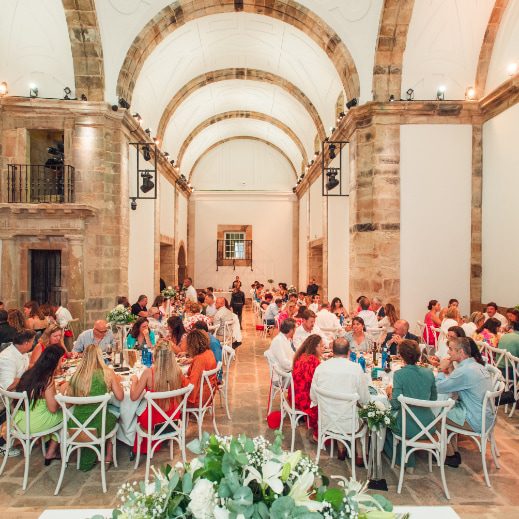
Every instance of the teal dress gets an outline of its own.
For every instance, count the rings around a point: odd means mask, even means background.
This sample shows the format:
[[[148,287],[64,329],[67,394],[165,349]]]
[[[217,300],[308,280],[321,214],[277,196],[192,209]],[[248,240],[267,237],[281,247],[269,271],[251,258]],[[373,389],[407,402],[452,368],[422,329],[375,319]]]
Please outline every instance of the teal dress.
[[[145,340],[144,343],[140,344],[137,343],[137,339],[134,338],[130,335],[128,335],[126,340],[128,349],[135,349],[139,350],[143,349],[146,345],[146,344]],[[150,341],[154,347],[156,340],[156,339],[153,331],[150,330],[149,335]]]
[[[88,396],[99,396],[107,393],[107,387],[104,378],[104,372],[101,368],[94,372],[92,380],[90,392]],[[100,404],[85,404],[74,406],[73,416],[77,418],[83,425],[95,411]],[[97,458],[95,451],[89,448],[84,448],[81,453],[80,466],[80,470],[86,471],[92,468]],[[105,435],[113,430],[117,422],[117,418],[107,410],[106,412],[105,431]],[[98,413],[88,425],[89,428],[96,428],[99,436],[101,436],[102,420],[102,414]],[[73,421],[69,420],[68,428],[73,428],[77,427]],[[74,387],[72,389],[74,393]]]
[[[432,370],[422,367],[414,365],[407,365],[394,373],[393,389],[391,403],[392,408],[397,412],[396,417],[398,428],[397,432],[400,436],[402,429],[402,414],[401,405],[397,398],[401,395],[410,398],[433,401],[437,400],[437,390],[434,375]],[[436,418],[434,414],[430,409],[418,407],[410,406],[413,412],[422,424],[426,425],[432,422]],[[420,432],[420,427],[408,413],[406,416],[406,437],[411,438]],[[388,428],[384,448],[387,455],[392,458],[393,444],[393,435]],[[414,453],[409,458],[406,467],[415,467]],[[400,444],[399,442],[397,453],[396,464],[400,464],[401,457]],[[437,429],[433,427],[429,432],[433,432]]]

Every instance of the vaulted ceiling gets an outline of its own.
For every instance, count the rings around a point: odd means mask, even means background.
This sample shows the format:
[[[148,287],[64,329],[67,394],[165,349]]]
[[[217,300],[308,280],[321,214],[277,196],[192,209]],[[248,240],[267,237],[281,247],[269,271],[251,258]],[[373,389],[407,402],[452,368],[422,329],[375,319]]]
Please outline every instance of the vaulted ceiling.
[[[162,151],[168,151],[197,189],[197,171],[205,156],[231,140],[264,142],[290,167],[283,168],[286,186],[292,184],[313,154],[317,136],[322,141],[335,123],[336,103],[341,94],[346,101],[356,96],[360,103],[388,100],[390,95],[400,98],[409,87],[415,90],[415,99],[434,99],[438,85],[446,86],[446,99],[463,99],[466,87],[477,86],[479,98],[508,79],[508,64],[519,59],[519,3],[506,0],[300,0],[182,0],[172,3],[161,0],[0,0],[0,82],[7,81],[10,95],[28,95],[29,83],[36,83],[41,97],[63,97],[63,88],[69,86],[78,98],[84,92],[90,100],[104,100],[114,105],[120,95],[131,102],[131,113],[138,112],[143,118],[143,125],[160,138]]]

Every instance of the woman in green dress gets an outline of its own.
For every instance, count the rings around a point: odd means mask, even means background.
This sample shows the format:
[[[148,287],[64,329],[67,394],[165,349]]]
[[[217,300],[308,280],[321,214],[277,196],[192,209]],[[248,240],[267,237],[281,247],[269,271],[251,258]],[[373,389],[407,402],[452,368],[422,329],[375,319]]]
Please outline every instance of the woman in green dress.
[[[387,392],[392,408],[397,411],[396,417],[399,435],[402,430],[402,416],[401,405],[397,398],[401,395],[411,398],[432,401],[437,400],[437,390],[433,371],[416,365],[421,355],[420,347],[416,341],[405,339],[398,346],[398,351],[405,364],[403,368],[394,373],[393,387],[389,386]],[[435,419],[433,412],[428,408],[410,406],[413,412],[423,425],[427,425]],[[406,438],[412,438],[420,432],[420,427],[411,416],[407,416],[406,423]],[[387,455],[392,457],[393,447],[393,436],[388,428],[384,448]],[[415,462],[414,453],[409,456],[406,466],[409,473],[414,473]],[[401,457],[401,444],[399,443],[397,451],[396,464],[400,463]],[[433,433],[436,427],[432,427],[429,431]]]
[[[85,348],[82,360],[70,381],[66,391],[66,395],[77,397],[100,396],[112,391],[117,400],[122,401],[125,396],[118,376],[105,365],[100,347],[96,344],[90,344]],[[75,405],[73,414],[81,423],[85,423],[100,404]],[[80,464],[80,470],[89,471],[96,462],[97,455],[93,449],[82,449]],[[107,410],[105,425],[105,434],[112,432],[118,419]],[[107,441],[105,461],[107,470],[113,461],[113,442]],[[89,427],[96,428],[98,435],[101,435],[102,419],[102,414],[98,413],[90,423]],[[74,427],[73,423],[69,420],[69,427]]]
[[[56,426],[63,422],[62,410],[56,399],[56,389],[54,379],[55,373],[60,370],[60,366],[64,351],[60,345],[51,345],[46,348],[39,357],[35,364],[22,375],[16,387],[15,392],[27,392],[30,407],[29,412],[29,425],[31,433],[43,432]],[[57,437],[53,434],[45,458],[45,465],[49,465],[53,459],[60,459]],[[26,410],[20,408],[14,417],[14,421],[24,434],[26,431]]]

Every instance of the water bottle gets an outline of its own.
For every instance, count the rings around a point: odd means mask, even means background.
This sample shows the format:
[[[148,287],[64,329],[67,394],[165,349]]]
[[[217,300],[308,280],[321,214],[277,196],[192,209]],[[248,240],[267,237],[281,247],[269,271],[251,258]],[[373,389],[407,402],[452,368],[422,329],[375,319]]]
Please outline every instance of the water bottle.
[[[352,346],[350,356],[350,360],[353,362],[357,362],[357,356],[355,352],[353,347]]]
[[[341,313],[340,318],[340,322],[341,328],[344,324],[344,317]]]
[[[382,361],[382,368],[385,368],[386,364],[386,360],[388,356],[387,349],[388,348],[384,348],[381,355]]]
[[[364,358],[365,357],[361,355],[359,358],[359,362],[358,362],[361,367],[364,373],[366,370],[366,362]]]

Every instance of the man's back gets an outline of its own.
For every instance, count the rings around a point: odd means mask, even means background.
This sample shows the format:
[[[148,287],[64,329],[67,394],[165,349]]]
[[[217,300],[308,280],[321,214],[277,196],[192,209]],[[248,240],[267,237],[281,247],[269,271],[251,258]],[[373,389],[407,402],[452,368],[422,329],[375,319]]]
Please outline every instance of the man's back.
[[[378,324],[378,321],[376,315],[373,311],[369,310],[361,310],[363,311],[359,312],[358,317],[362,318],[367,329],[368,328],[377,328]]]

